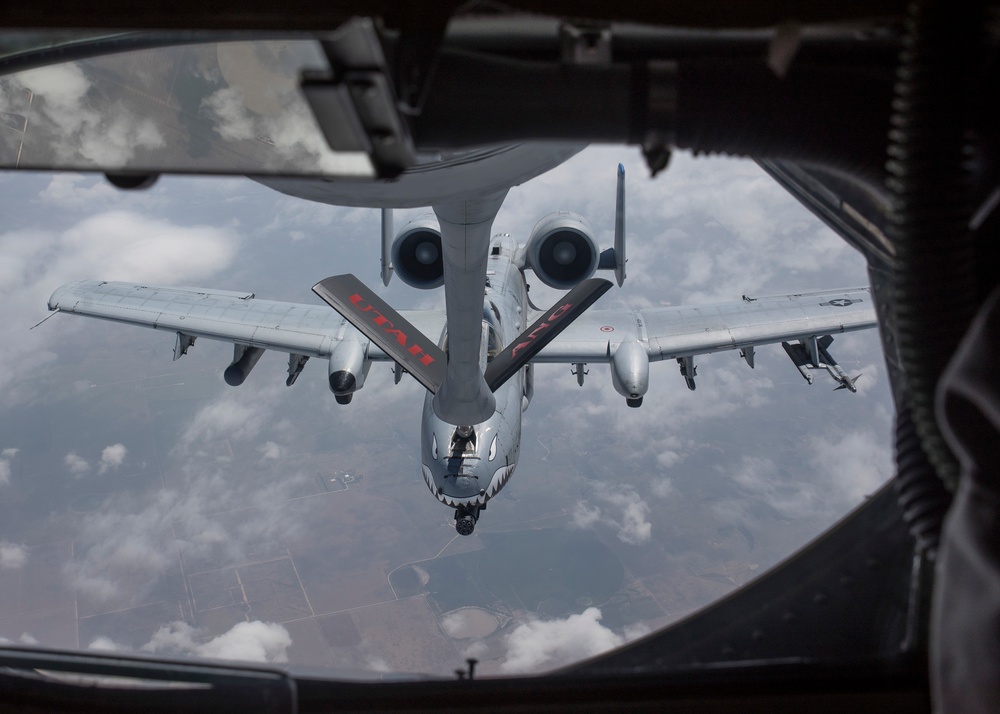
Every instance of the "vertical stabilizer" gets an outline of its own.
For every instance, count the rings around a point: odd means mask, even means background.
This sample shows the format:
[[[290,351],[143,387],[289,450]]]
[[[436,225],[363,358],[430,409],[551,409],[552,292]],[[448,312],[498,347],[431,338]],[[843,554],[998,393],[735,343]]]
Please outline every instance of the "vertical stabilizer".
[[[392,252],[393,234],[393,216],[391,208],[383,208],[381,211],[381,277],[384,286],[388,286],[393,274]]]
[[[619,163],[617,174],[616,205],[614,243],[613,248],[606,249],[601,252],[598,266],[599,270],[613,270],[619,287],[624,283],[626,276],[626,258],[625,239],[626,235],[625,206],[625,170],[623,165]]]
[[[620,162],[618,166],[616,201],[615,232],[614,245],[615,265],[614,269],[617,285],[621,287],[626,277],[625,226],[625,168]]]

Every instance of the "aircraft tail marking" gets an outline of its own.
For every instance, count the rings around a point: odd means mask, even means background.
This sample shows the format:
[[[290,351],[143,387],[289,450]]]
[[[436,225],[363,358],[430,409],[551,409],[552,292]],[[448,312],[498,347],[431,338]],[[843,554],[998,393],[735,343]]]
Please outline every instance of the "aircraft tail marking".
[[[313,286],[312,290],[416,379],[432,393],[436,393],[444,378],[446,369],[446,356],[441,349],[353,275],[345,274],[327,278]]]
[[[582,282],[575,287],[509,344],[487,367],[484,377],[490,389],[494,392],[587,309],[611,287],[612,283],[606,279],[592,278]]]

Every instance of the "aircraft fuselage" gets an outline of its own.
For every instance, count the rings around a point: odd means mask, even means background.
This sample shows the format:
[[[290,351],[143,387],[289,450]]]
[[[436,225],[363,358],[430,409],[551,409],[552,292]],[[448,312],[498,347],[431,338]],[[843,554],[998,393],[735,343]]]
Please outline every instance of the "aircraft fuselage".
[[[442,420],[435,414],[432,395],[428,393],[424,403],[421,435],[422,469],[425,482],[438,500],[456,510],[456,523],[459,533],[470,534],[481,508],[502,489],[515,469],[519,456],[522,412],[530,398],[529,366],[522,369],[495,391],[496,408],[492,415],[480,423],[458,426]],[[524,329],[527,316],[527,293],[524,277],[517,263],[518,244],[507,234],[492,238],[487,268],[487,281],[483,303],[482,337],[480,354],[481,368],[485,369],[490,360]],[[441,347],[447,349],[447,335],[442,335]]]

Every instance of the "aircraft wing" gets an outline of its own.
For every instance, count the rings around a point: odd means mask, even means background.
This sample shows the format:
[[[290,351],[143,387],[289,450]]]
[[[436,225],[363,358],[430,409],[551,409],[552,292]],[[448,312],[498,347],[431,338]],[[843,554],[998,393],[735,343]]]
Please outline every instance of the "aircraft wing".
[[[747,362],[753,367],[755,346],[780,343],[808,381],[812,381],[807,368],[825,368],[844,387],[853,390],[853,381],[845,377],[827,351],[833,334],[870,328],[876,325],[876,316],[869,289],[864,288],[804,292],[756,298],[745,296],[741,301],[701,306],[682,306],[631,310],[596,310],[585,313],[533,358],[535,362],[566,363],[615,362],[615,356],[624,344],[633,363],[644,352],[649,361],[677,359],[690,388],[694,388],[693,357],[725,350],[740,350]]]
[[[204,338],[232,342],[237,345],[279,351],[309,357],[329,357],[340,341],[351,340],[367,344],[368,358],[375,360],[390,360],[387,356],[338,314],[325,305],[313,305],[261,300],[250,293],[192,288],[155,287],[122,282],[84,281],[64,285],[56,290],[49,299],[49,309],[174,332],[179,334],[175,359],[186,351],[185,338]],[[445,323],[444,311],[403,311],[409,321],[434,340],[440,335]]]

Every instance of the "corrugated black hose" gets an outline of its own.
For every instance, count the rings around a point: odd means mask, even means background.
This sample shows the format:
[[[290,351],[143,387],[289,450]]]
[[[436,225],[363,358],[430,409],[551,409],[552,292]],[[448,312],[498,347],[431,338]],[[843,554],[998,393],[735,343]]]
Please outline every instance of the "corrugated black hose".
[[[973,175],[970,163],[971,83],[980,56],[978,38],[983,26],[983,11],[972,3],[930,2],[911,6],[894,94],[890,133],[887,187],[893,199],[888,232],[896,250],[893,290],[899,356],[905,373],[907,401],[916,435],[935,472],[951,491],[958,482],[958,464],[938,429],[934,409],[936,384],[975,313],[974,244],[969,228]],[[900,472],[920,461],[911,457],[908,420],[901,420],[898,452],[908,456],[899,463]]]

